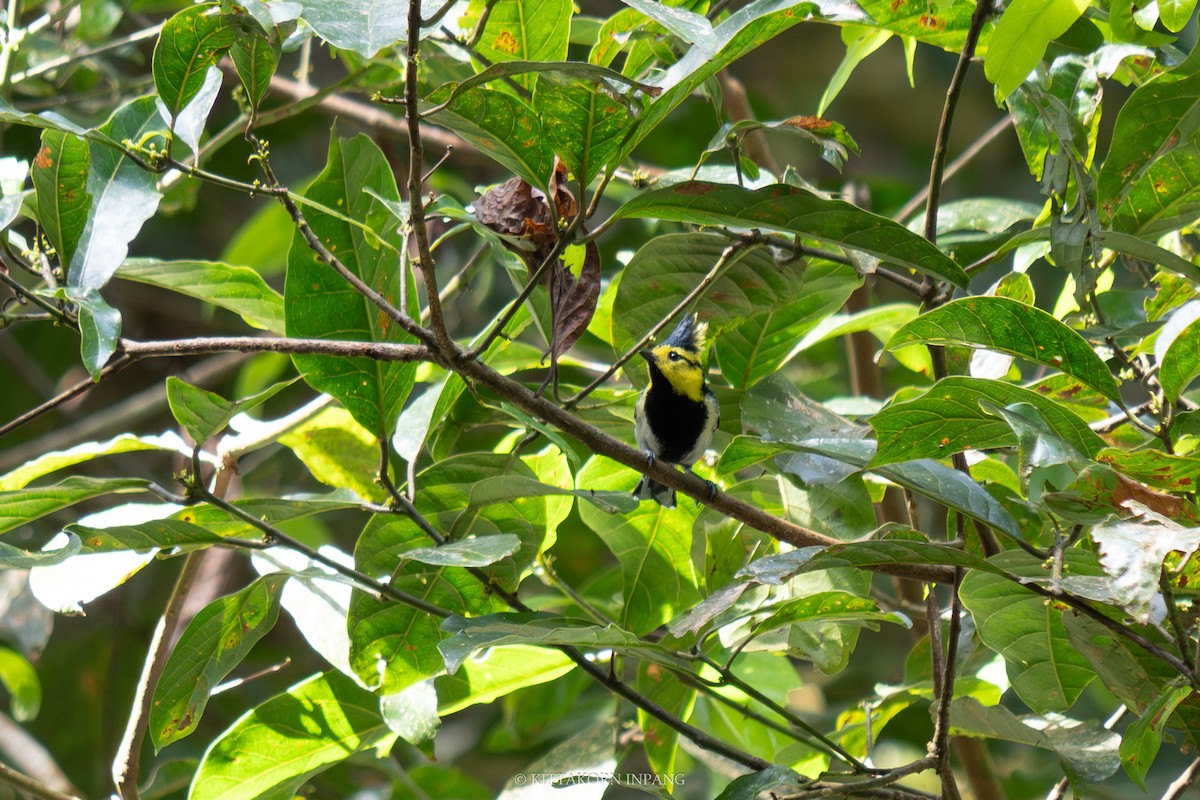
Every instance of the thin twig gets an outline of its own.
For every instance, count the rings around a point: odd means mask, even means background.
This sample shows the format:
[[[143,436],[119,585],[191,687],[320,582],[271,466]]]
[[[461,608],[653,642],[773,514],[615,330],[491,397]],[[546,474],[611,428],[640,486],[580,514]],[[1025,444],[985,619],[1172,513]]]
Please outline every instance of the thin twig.
[[[1009,113],[994,124],[956,158],[948,164],[942,177],[943,183],[951,178],[956,174],[993,141],[1013,124],[1014,118]],[[893,216],[897,220],[903,222],[913,215],[929,197],[929,186],[926,185]]]
[[[960,55],[948,89],[935,143],[928,186],[924,232],[925,238],[932,242],[936,242],[938,210],[950,132],[955,111],[969,66],[984,24],[992,7],[992,0],[977,0]]]
[[[1171,784],[1163,795],[1161,800],[1176,800],[1184,795],[1188,788],[1192,786],[1200,776],[1200,757],[1192,762],[1184,772]]]
[[[822,782],[796,793],[777,795],[778,800],[813,800],[819,798],[845,796],[871,789],[886,787],[910,775],[936,768],[936,758],[927,757],[901,767],[893,769],[878,777],[841,784],[832,784],[828,782]]]
[[[138,782],[141,751],[148,725],[150,711],[156,687],[166,662],[187,594],[199,571],[201,560],[205,551],[195,551],[187,555],[177,580],[154,632],[135,694],[130,716],[114,760],[112,777],[118,794],[123,800],[139,800]]]
[[[32,797],[44,800],[81,800],[77,797],[61,793],[0,762],[0,783],[7,784]]]
[[[963,575],[962,568],[955,568],[955,576],[951,587],[950,622],[947,635],[946,654],[942,666],[942,678],[937,703],[932,753],[938,762],[937,771],[942,784],[944,800],[958,800],[960,793],[950,763],[949,737],[950,733],[950,708],[954,693],[959,634],[961,626],[961,609],[958,592]],[[934,629],[939,629],[938,620],[934,618],[931,622],[931,634]],[[940,642],[937,649],[940,656]]]
[[[224,352],[252,353],[271,352],[289,354],[315,354],[348,357],[361,357],[381,361],[415,362],[432,360],[428,348],[422,345],[344,340],[323,340],[264,336],[260,337],[198,337],[189,339],[149,341],[121,340],[121,347],[126,355],[137,358],[186,356]]]
[[[7,423],[0,425],[0,439],[6,435],[89,390],[102,380],[123,369],[131,363],[133,359],[127,356],[120,356],[104,367],[95,379],[89,378],[82,380],[55,396]]]

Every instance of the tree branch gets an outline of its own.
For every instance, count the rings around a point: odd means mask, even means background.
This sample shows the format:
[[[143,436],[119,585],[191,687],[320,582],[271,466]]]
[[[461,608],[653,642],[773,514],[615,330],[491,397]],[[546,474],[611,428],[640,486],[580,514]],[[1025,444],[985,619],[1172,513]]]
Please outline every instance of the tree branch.
[[[11,768],[0,762],[0,783],[5,783],[32,797],[44,800],[81,800],[77,797],[61,793]]]

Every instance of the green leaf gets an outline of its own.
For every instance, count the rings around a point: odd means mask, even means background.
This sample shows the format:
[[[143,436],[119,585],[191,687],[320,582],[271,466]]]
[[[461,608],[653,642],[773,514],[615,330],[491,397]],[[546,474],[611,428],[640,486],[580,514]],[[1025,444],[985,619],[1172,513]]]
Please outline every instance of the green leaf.
[[[780,790],[786,791],[801,787],[806,783],[793,769],[776,765],[763,770],[742,775],[729,783],[716,800],[755,800],[767,792],[774,794]]]
[[[407,38],[408,30],[407,19],[409,4],[406,0],[309,0],[304,3],[301,18],[324,40],[337,48],[353,51],[367,59],[373,58],[379,51]],[[422,2],[422,16],[429,16],[440,7],[440,3]]]
[[[53,485],[0,492],[0,534],[10,531],[46,515],[89,499],[109,494],[118,494],[147,491],[150,482],[142,479],[130,478],[105,479],[73,476]]]
[[[847,265],[813,259],[804,264],[801,283],[791,302],[774,309],[755,314],[736,327],[724,330],[714,343],[713,354],[725,380],[736,388],[746,389],[777,370],[791,359],[799,341],[844,304],[861,282],[855,270]]]
[[[173,16],[163,25],[154,52],[152,66],[155,86],[172,119],[172,126],[180,113],[199,92],[204,83],[207,70],[216,63],[235,40],[239,32],[233,23],[232,16],[222,13],[217,3],[189,6]]]
[[[90,163],[86,192],[93,198],[87,219],[67,271],[67,287],[76,290],[99,290],[106,284],[125,259],[129,245],[139,232],[144,222],[156,213],[161,196],[156,186],[157,176],[143,169],[110,145],[93,140],[90,146]],[[152,97],[142,97],[121,106],[98,132],[103,140],[140,142],[145,136],[165,127]]]
[[[1112,775],[1119,767],[1119,735],[1092,722],[1081,722],[1056,715],[1049,717],[1018,717],[1003,706],[986,707],[973,697],[959,697],[951,702],[950,717],[952,734],[1005,740],[1033,746],[1052,751],[1059,757],[1066,772],[1073,782],[1098,783]]]
[[[970,23],[973,6],[965,3],[940,4],[934,6],[904,3],[896,4],[894,0],[864,0],[860,5],[872,21],[879,27],[943,49],[956,52],[962,49]]]
[[[476,53],[489,64],[512,61],[564,61],[567,56],[571,20],[573,8],[570,0],[496,0],[491,6],[491,11],[475,49]],[[533,90],[535,79],[531,74],[514,78],[526,89]]]
[[[26,722],[34,719],[40,710],[42,698],[42,689],[36,670],[30,662],[19,653],[7,647],[0,646],[0,681],[10,696],[12,718],[18,722]]]
[[[843,25],[841,29],[842,42],[846,47],[846,54],[826,86],[818,105],[817,115],[821,117],[836,98],[859,64],[891,38],[893,34],[889,31],[874,27],[854,25]]]
[[[30,170],[38,202],[38,220],[58,255],[60,263],[66,265],[71,263],[85,225],[92,202],[87,186],[90,163],[90,146],[84,139],[69,133],[48,129],[42,132],[41,146]]]
[[[378,147],[365,134],[346,141],[333,135],[330,142],[327,167],[306,190],[306,199],[327,209],[336,209],[358,224],[312,208],[306,215],[313,232],[355,275],[395,303],[399,301],[401,250],[404,244],[387,204],[400,202],[392,170]],[[290,249],[285,294],[286,329],[289,337],[330,338],[380,342],[410,341],[400,327],[317,258],[298,231]],[[413,383],[414,365],[395,362],[386,363],[363,358],[298,355],[292,359],[312,388],[333,395],[364,428],[381,439],[389,435]],[[410,313],[415,311],[413,280],[409,275]]]
[[[1186,63],[1172,73],[1165,73],[1134,91],[1118,113],[1108,153],[1101,168],[1097,186],[1100,219],[1104,226],[1152,240],[1194,220],[1200,211],[1200,146],[1195,135],[1200,121],[1200,73]]]
[[[890,622],[910,629],[912,622],[901,614],[882,611],[874,600],[839,591],[818,593],[790,600],[771,610],[771,615],[754,626],[754,636],[779,628],[802,622],[834,622],[860,624],[875,627],[876,622]]]
[[[250,325],[280,335],[285,334],[283,297],[266,283],[258,272],[250,268],[219,262],[182,260],[168,261],[135,258],[126,260],[118,269],[115,277],[162,288],[192,297],[238,314]]]
[[[167,400],[173,416],[185,429],[197,445],[202,444],[223,430],[235,415],[252,409],[292,384],[295,380],[278,383],[251,397],[231,402],[216,394],[191,385],[176,376],[168,376],[166,383]]]
[[[100,373],[117,348],[122,322],[120,313],[109,305],[96,289],[81,289],[59,289],[57,293],[77,304],[81,344],[81,355],[84,366],[94,380],[99,380]]]
[[[664,91],[647,106],[639,117],[631,135],[622,145],[612,163],[621,161],[677,107],[710,78],[743,56],[753,51],[777,35],[810,17],[817,5],[806,0],[755,0],[732,13],[713,28],[714,53],[711,48],[694,47],[670,67],[657,83]]]
[[[387,492],[378,482],[380,463],[380,446],[377,440],[367,431],[343,408],[331,407],[325,409],[279,438],[279,443],[288,448],[300,459],[317,480],[331,487],[350,490],[360,497],[377,502],[387,500]]]
[[[596,532],[617,558],[621,569],[624,602],[619,620],[621,625],[636,634],[647,633],[699,600],[699,579],[691,557],[693,523],[696,512],[685,503],[674,509],[666,509],[655,503],[642,502],[632,513],[621,515],[606,514],[589,504],[579,504],[579,513],[585,524]],[[634,472],[603,459],[591,458],[577,474],[578,485],[601,490],[632,490],[635,478]]]
[[[66,545],[49,550],[32,551],[0,542],[0,568],[15,570],[27,570],[42,566],[49,566],[62,563],[81,551],[81,543],[77,535],[68,534]]]
[[[1005,10],[992,33],[985,58],[985,76],[996,85],[997,98],[1003,100],[1022,83],[1038,64],[1051,41],[1066,32],[1084,12],[1088,5],[1087,0],[1014,0]]]
[[[1191,696],[1193,689],[1187,686],[1177,686],[1157,697],[1140,717],[1132,722],[1126,730],[1120,745],[1120,762],[1128,775],[1143,791],[1147,791],[1145,778],[1159,750],[1170,717],[1179,704]]]
[[[1121,403],[1118,384],[1105,364],[1082,336],[1040,309],[1002,297],[970,297],[957,300],[921,315],[898,330],[887,343],[888,350],[911,344],[961,345],[1004,352],[1059,370],[1094,388],[1115,402]]]
[[[594,82],[570,77],[563,79],[547,72],[538,78],[533,108],[541,118],[544,132],[552,151],[560,156],[572,174],[586,186],[609,161],[617,149],[632,119],[626,106],[614,99],[609,88]],[[541,180],[547,180],[550,173],[544,173]]]
[[[436,566],[471,567],[479,568],[490,565],[516,552],[521,543],[519,537],[509,534],[497,534],[491,536],[475,538],[453,542],[435,547],[417,548],[403,552],[402,558]]]
[[[244,589],[211,602],[195,615],[172,650],[160,677],[150,712],[149,729],[156,751],[190,734],[197,726],[213,690],[245,658],[256,642],[272,629],[278,617],[280,594],[287,575],[276,573],[256,580]]]
[[[638,664],[636,688],[642,695],[677,718],[688,719],[694,706],[698,689],[678,679],[674,674],[658,665],[647,661],[642,661]],[[675,728],[639,707],[638,712],[638,725],[645,733],[643,744],[649,765],[659,774],[671,774],[677,771],[676,758],[679,751],[680,734]]]
[[[693,308],[710,326],[710,335],[721,332],[716,340],[719,344],[726,330],[736,330],[751,319],[767,326],[760,333],[751,326],[720,352],[733,368],[740,367],[743,375],[759,373],[770,359],[786,356],[786,332],[773,325],[774,316],[763,316],[778,310],[780,323],[789,323],[798,328],[817,321],[804,314],[819,315],[838,298],[852,291],[861,282],[852,268],[823,261],[777,264],[768,248],[742,248],[732,255]],[[625,267],[613,306],[614,344],[619,351],[628,348],[668,314],[717,265],[729,241],[714,234],[688,233],[657,236],[645,244]],[[758,363],[758,349],[765,349],[766,362]]]
[[[1009,424],[980,405],[983,400],[1003,407],[1025,402],[1037,409],[1053,433],[1088,458],[1094,458],[1106,443],[1075,413],[1034,391],[999,381],[953,375],[940,381],[924,395],[914,400],[890,405],[871,418],[870,422],[879,442],[879,449],[870,465],[874,466],[920,458],[945,458],[962,451],[1016,446],[1017,438]]]
[[[1159,379],[1167,399],[1174,403],[1183,392],[1200,374],[1200,319],[1188,325],[1173,341],[1160,362]]]
[[[657,646],[616,625],[600,625],[581,620],[534,612],[496,613],[474,618],[450,617],[441,626],[451,635],[439,643],[438,648],[445,660],[445,669],[453,675],[471,654],[484,648],[518,644],[548,646],[568,645],[586,648],[619,648],[635,650],[658,650]]]
[[[84,553],[104,553],[122,551],[144,552],[170,548],[195,549],[221,542],[223,537],[204,527],[176,518],[148,520],[129,525],[115,525],[99,527],[75,523],[67,526],[64,531],[79,537],[81,543],[80,550]]]
[[[614,212],[614,218],[645,217],[701,225],[723,225],[748,228],[763,227],[779,230],[864,253],[905,269],[913,269],[965,288],[970,280],[961,267],[930,242],[896,222],[863,210],[843,201],[825,199],[799,188],[779,184],[754,191],[731,185],[693,181],[639,194]]]
[[[1004,656],[1013,688],[1024,702],[1037,713],[1066,711],[1096,676],[1091,666],[1068,639],[1061,609],[1012,580],[982,571],[970,571],[964,579],[959,595],[974,618],[980,638],[988,647]],[[1040,579],[1050,578],[1049,572],[1043,563],[1020,551],[1008,551],[991,558],[991,563],[1017,576]],[[1064,552],[1066,566],[1075,577],[1104,575],[1093,559],[1077,549]]]
[[[453,675],[437,676],[438,713],[445,716],[474,705],[484,705],[526,687],[553,681],[574,669],[576,665],[568,656],[558,650],[525,645],[510,645],[490,648],[484,657],[467,659]]]
[[[526,103],[514,95],[495,89],[477,87],[455,96],[446,107],[431,116],[432,120],[457,133],[480,150],[533,186],[546,188],[554,167],[554,154],[544,133],[542,121]],[[440,106],[456,87],[450,85],[439,88],[429,98],[429,102]]]
[[[1189,21],[1196,7],[1196,0],[1159,0],[1158,5],[1159,17],[1165,27],[1174,34],[1182,31]]]
[[[230,55],[251,107],[256,109],[269,87],[269,83],[275,72],[279,58],[279,53],[268,37],[255,30],[244,33],[234,41],[230,48]]]
[[[374,748],[387,749],[395,738],[381,717],[378,698],[338,672],[327,672],[310,678],[247,712],[209,746],[197,771],[188,795],[188,800],[289,800],[308,778],[357,753]]]

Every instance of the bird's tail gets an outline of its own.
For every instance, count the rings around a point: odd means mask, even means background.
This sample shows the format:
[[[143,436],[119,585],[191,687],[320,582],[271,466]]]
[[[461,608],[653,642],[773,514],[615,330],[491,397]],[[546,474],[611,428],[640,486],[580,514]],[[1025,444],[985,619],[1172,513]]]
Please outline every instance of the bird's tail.
[[[640,500],[652,499],[662,506],[668,508],[674,508],[676,504],[676,494],[675,490],[644,475],[631,493]]]

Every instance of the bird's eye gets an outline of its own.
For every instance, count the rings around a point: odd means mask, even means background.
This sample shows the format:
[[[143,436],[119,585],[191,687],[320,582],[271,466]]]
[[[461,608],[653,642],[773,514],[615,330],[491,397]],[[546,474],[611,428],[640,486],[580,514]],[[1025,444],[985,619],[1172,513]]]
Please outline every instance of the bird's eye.
[[[668,358],[673,361],[678,361],[682,357],[676,352],[673,351],[669,353]]]

